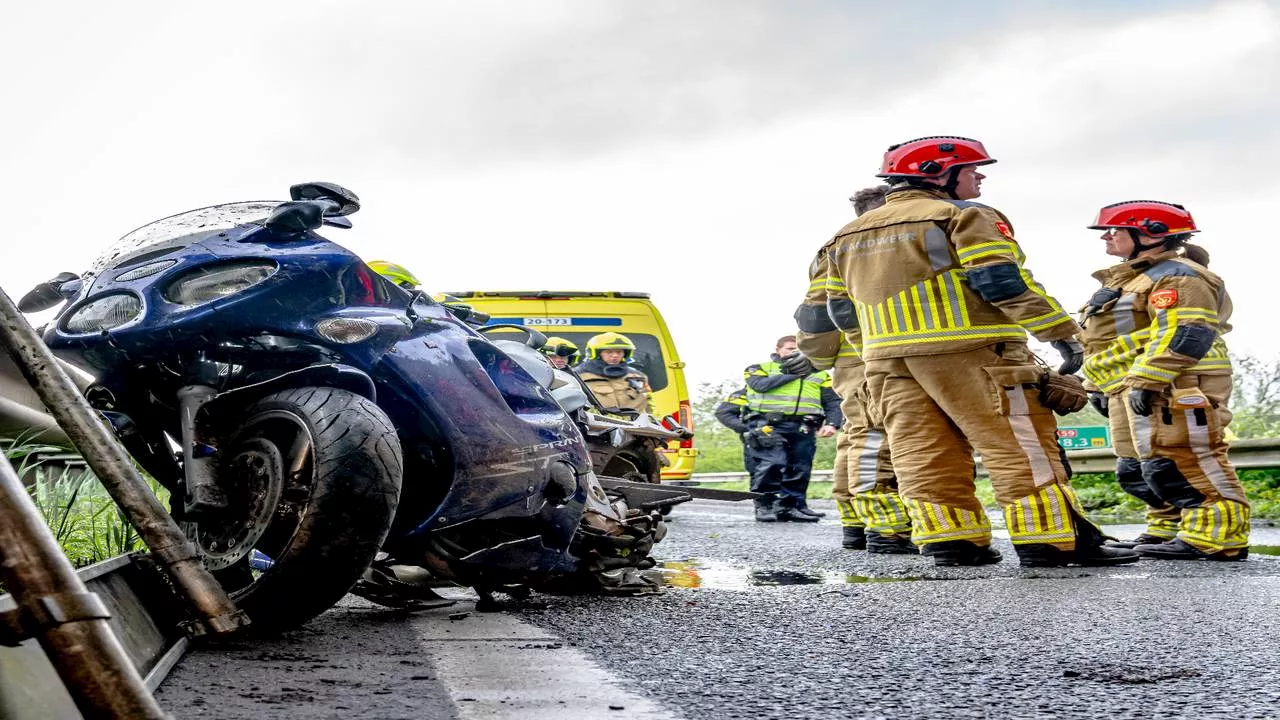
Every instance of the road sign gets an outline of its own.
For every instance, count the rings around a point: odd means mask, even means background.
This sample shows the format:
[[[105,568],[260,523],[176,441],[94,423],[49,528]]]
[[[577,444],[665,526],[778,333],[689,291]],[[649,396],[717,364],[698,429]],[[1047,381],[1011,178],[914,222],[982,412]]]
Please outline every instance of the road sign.
[[[1073,450],[1095,448],[1105,448],[1111,446],[1109,428],[1105,426],[1081,426],[1077,427],[1061,427],[1057,429],[1058,443],[1067,450]]]

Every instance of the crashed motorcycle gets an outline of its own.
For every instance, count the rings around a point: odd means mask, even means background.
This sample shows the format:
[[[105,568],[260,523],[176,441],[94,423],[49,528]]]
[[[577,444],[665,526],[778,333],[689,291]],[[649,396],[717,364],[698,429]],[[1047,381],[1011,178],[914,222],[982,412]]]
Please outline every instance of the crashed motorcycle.
[[[423,292],[404,290],[373,272],[354,254],[316,232],[324,226],[348,229],[360,203],[354,193],[329,183],[292,186],[290,202],[242,202],[194,210],[145,225],[114,244],[81,276],[65,273],[35,288],[19,305],[29,313],[67,302],[43,334],[54,354],[96,375],[86,394],[139,464],[169,492],[171,512],[202,555],[205,563],[260,630],[293,628],[330,607],[363,577],[357,590],[386,605],[448,584],[474,587],[485,596],[562,586],[644,592],[654,589],[637,572],[653,565],[647,552],[665,531],[659,510],[690,497],[687,492],[597,478],[580,428],[553,390],[529,342],[494,342]],[[414,568],[409,580],[386,568]]]

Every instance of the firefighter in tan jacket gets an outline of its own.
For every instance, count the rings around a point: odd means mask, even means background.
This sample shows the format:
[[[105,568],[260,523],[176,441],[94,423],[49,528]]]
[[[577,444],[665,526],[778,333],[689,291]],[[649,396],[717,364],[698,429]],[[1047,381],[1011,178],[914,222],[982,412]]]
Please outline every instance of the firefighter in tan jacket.
[[[1107,253],[1125,261],[1093,275],[1103,284],[1081,311],[1086,357],[1084,368],[1094,407],[1109,418],[1117,461],[1117,480],[1124,490],[1148,504],[1148,528],[1132,542],[1121,543],[1145,556],[1166,559],[1243,560],[1248,556],[1250,506],[1228,457],[1228,446],[1223,436],[1232,414],[1226,409],[1232,386],[1232,367],[1221,335],[1230,329],[1231,302],[1221,279],[1207,269],[1208,252],[1186,242],[1197,229],[1189,212],[1181,206],[1153,201],[1130,201],[1102,207],[1091,229],[1104,230]]]
[[[970,201],[980,195],[980,166],[995,162],[979,141],[951,136],[922,138],[890,147],[879,174],[891,186],[885,206],[866,213],[842,229],[826,247],[833,279],[846,283],[848,299],[831,298],[829,309],[833,322],[846,331],[860,328],[870,401],[883,417],[903,498],[911,515],[913,541],[939,565],[974,565],[999,562],[1000,554],[990,546],[991,526],[974,492],[974,449],[981,454],[1021,563],[1025,566],[1103,565],[1137,561],[1135,551],[1105,546],[1101,532],[1084,518],[1056,438],[1056,421],[1040,397],[1044,376],[1027,347],[1027,334],[1050,343],[1064,356],[1063,375],[1076,372],[1083,360],[1083,347],[1075,339],[1080,327],[1030,275],[1008,219],[996,210]]]
[[[621,410],[652,413],[651,390],[646,374],[630,364],[635,352],[635,344],[623,334],[607,332],[590,337],[586,345],[587,359],[574,368],[599,401],[602,410],[609,411]]]
[[[843,283],[830,281],[829,260],[824,247],[810,266],[810,287],[805,299],[794,315],[799,331],[796,336],[800,352],[783,361],[790,371],[805,371],[805,361],[813,368],[830,370],[834,390],[840,396],[844,424],[837,439],[832,492],[838,506],[842,527],[842,547],[882,554],[915,553],[919,550],[910,541],[910,522],[908,513],[899,496],[886,435],[880,422],[869,415],[866,400],[865,366],[855,347],[860,337],[855,329],[848,338],[833,323],[827,312],[828,295],[845,297]],[[884,204],[886,186],[863,189],[850,198],[858,216]]]

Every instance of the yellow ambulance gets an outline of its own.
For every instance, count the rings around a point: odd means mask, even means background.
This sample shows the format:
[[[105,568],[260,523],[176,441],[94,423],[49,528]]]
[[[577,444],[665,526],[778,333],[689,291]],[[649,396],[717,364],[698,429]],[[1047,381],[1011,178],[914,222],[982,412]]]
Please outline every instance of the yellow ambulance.
[[[491,317],[489,324],[516,324],[534,328],[549,336],[563,337],[576,344],[584,354],[588,338],[603,332],[619,332],[635,342],[634,365],[646,374],[653,391],[653,405],[656,416],[675,415],[685,427],[693,428],[693,415],[682,363],[663,317],[645,292],[531,291],[464,291],[448,293]],[[666,452],[670,465],[662,469],[663,481],[688,480],[693,472],[697,452],[691,440],[671,443]]]

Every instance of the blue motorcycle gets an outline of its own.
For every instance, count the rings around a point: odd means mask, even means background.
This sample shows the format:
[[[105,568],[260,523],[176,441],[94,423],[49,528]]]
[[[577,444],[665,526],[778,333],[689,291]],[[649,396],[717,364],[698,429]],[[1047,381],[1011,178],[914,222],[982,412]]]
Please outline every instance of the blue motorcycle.
[[[689,495],[647,493],[628,505],[626,483],[609,484],[596,479],[581,431],[542,373],[533,331],[524,343],[488,339],[455,310],[377,276],[355,254],[315,232],[325,226],[347,229],[360,201],[337,184],[311,183],[291,187],[292,202],[240,202],[185,212],[141,227],[118,241],[81,276],[63,274],[36,288],[19,304],[28,313],[68,301],[43,334],[57,356],[97,376],[87,395],[140,465],[170,492],[171,512],[203,554],[204,561],[260,629],[279,630],[296,626],[330,607],[356,583],[372,599],[389,604],[430,597],[430,588],[449,583],[514,594],[563,582],[621,588],[634,584],[634,572],[653,565],[647,551],[664,533],[659,510]]]

